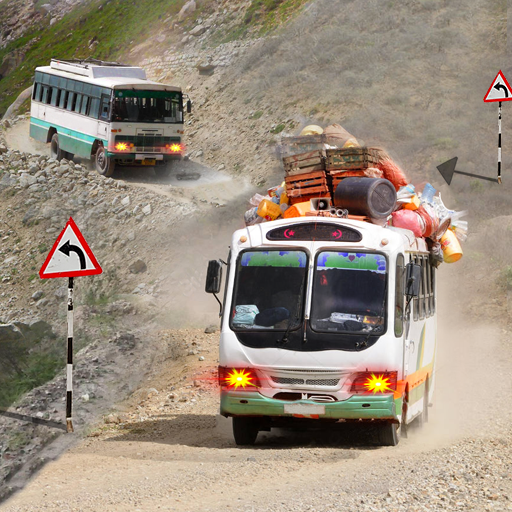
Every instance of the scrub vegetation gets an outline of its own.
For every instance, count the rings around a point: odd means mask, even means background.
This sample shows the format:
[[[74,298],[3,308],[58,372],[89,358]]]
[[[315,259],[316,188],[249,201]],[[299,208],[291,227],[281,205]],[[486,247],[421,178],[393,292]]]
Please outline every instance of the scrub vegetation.
[[[62,355],[65,351],[64,342],[55,339],[48,342],[43,342],[34,344],[26,342],[22,343],[18,341],[10,343],[5,342],[0,344],[0,408],[7,407],[25,393],[54,378],[57,372],[62,369],[63,361]]]
[[[83,58],[90,57],[106,60],[114,60],[126,53],[135,44],[147,36],[148,26],[153,26],[155,31],[161,29],[166,18],[178,12],[184,3],[180,0],[139,0],[135,2],[126,2],[122,0],[112,0],[108,2],[103,0],[91,2],[75,10],[53,25],[29,33],[0,50],[0,63],[7,54],[18,48],[26,47],[26,53],[22,65],[0,81],[0,113],[4,112],[20,92],[31,83],[35,67],[48,64],[51,58]]]

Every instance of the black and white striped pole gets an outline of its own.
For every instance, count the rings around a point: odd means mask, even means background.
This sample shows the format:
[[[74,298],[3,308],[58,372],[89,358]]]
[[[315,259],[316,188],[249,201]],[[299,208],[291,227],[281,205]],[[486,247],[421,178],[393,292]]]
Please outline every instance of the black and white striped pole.
[[[500,100],[499,104],[498,121],[498,130],[499,134],[498,139],[498,174],[497,179],[499,184],[501,184],[501,149],[502,145],[501,134],[501,130],[502,108],[502,103]]]
[[[67,349],[67,383],[66,406],[66,422],[67,432],[71,433],[75,430],[73,429],[72,416],[73,384],[73,283],[73,277],[69,277],[68,290],[67,321],[68,326]]]
[[[67,343],[67,357],[66,372],[67,376],[66,395],[66,429],[68,433],[74,432],[72,413],[73,391],[73,317],[74,299],[73,295],[74,277],[102,274],[102,269],[74,221],[71,217],[65,227],[58,237],[39,272],[40,279],[55,278],[68,278],[67,324],[68,328]]]
[[[488,90],[483,100],[485,102],[499,102],[498,115],[498,173],[497,177],[494,181],[501,185],[502,182],[501,174],[502,160],[502,148],[501,131],[502,109],[502,102],[507,101],[512,101],[512,88],[501,70],[500,70]]]

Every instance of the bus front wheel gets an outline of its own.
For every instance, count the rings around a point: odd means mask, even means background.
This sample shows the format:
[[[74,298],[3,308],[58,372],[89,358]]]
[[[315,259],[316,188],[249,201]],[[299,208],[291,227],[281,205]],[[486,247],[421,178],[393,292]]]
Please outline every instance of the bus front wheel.
[[[105,149],[101,144],[96,151],[95,160],[95,167],[97,172],[101,175],[108,177],[114,173],[115,163],[112,158],[107,156]]]
[[[61,150],[59,142],[58,134],[54,133],[51,140],[50,147],[51,158],[52,158],[59,161],[64,157],[64,152]]]
[[[395,423],[389,422],[390,423],[385,423],[380,426],[378,432],[378,441],[381,446],[394,446],[398,445],[400,438],[400,434],[401,426]]]
[[[240,446],[254,445],[259,431],[257,423],[255,418],[247,417],[233,417],[232,421],[234,438],[237,445]]]

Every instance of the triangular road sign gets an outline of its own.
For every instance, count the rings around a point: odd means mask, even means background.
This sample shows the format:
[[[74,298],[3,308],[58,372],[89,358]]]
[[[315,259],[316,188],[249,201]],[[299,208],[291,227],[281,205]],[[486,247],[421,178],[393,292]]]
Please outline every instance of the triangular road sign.
[[[512,101],[512,88],[503,74],[501,70],[500,70],[490,87],[486,94],[484,98],[484,102],[508,101]]]
[[[65,227],[57,239],[39,272],[40,278],[74,277],[101,274],[102,270],[95,257],[71,216]]]

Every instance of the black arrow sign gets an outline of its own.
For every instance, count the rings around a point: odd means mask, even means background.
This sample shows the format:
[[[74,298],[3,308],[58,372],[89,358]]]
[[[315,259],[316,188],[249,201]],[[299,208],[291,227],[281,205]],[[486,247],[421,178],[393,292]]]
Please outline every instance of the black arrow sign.
[[[495,86],[494,84],[494,88],[498,91],[501,89],[503,89],[506,99],[509,96],[507,87],[502,84],[499,81]]]
[[[437,168],[449,186],[450,185],[453,177],[454,173],[468,176],[489,181],[499,183],[501,182],[498,179],[474,174],[461,171],[456,171],[455,168],[457,163],[458,157],[455,157],[439,165]]]
[[[64,254],[69,257],[70,252],[75,252],[78,256],[80,260],[80,270],[86,269],[86,261],[85,256],[83,250],[79,246],[71,245],[69,239],[65,244],[61,246],[58,250]]]

